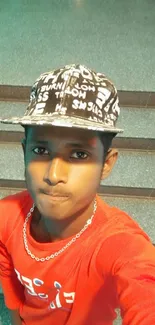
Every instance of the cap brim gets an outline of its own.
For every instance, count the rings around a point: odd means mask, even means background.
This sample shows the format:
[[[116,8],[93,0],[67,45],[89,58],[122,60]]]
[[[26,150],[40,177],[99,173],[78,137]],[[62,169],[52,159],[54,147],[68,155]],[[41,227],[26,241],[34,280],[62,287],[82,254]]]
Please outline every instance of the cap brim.
[[[0,121],[1,123],[10,124],[19,124],[23,126],[29,125],[29,126],[33,125],[44,126],[48,126],[52,125],[53,126],[64,127],[77,128],[91,130],[103,132],[117,133],[121,133],[125,130],[118,128],[114,127],[107,124],[101,123],[95,121],[87,120],[82,119],[78,117],[72,117],[64,115],[59,115],[53,116],[55,114],[52,114],[52,116],[40,116],[41,115],[35,116],[26,116],[19,118],[21,117],[14,117],[6,119],[7,118],[1,118]]]

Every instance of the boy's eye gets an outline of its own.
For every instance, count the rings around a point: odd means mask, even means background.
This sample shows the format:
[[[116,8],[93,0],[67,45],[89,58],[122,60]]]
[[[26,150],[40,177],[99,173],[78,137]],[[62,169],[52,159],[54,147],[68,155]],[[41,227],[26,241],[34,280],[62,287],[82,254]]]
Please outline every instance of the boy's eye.
[[[78,151],[74,152],[71,156],[71,158],[76,159],[83,159],[83,160],[88,158],[88,154],[85,152],[81,151]]]
[[[72,159],[83,159],[83,160],[88,158],[88,154],[86,152],[80,151],[76,151],[72,153],[70,157]],[[34,147],[32,151],[37,155],[47,155],[45,156],[49,155],[49,151],[46,148],[42,147]]]
[[[34,153],[38,155],[48,155],[49,153],[49,151],[43,147],[35,147],[33,150]]]

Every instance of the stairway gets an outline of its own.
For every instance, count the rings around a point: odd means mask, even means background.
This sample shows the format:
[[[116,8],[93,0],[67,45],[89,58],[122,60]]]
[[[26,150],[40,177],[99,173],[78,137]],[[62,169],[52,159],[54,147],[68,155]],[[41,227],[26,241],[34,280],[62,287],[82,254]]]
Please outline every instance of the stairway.
[[[154,175],[155,157],[155,93],[151,92],[125,91],[119,91],[121,113],[118,125],[126,131],[114,139],[113,146],[119,148],[119,158],[110,177],[100,184],[98,194],[108,203],[119,207],[133,217],[149,235],[153,243],[155,243],[155,179]],[[0,182],[0,199],[8,195],[25,189],[23,156],[20,142],[23,136],[23,127],[14,125],[0,124]],[[23,115],[28,101],[30,87],[26,86],[16,86],[0,85],[0,116],[5,117]]]

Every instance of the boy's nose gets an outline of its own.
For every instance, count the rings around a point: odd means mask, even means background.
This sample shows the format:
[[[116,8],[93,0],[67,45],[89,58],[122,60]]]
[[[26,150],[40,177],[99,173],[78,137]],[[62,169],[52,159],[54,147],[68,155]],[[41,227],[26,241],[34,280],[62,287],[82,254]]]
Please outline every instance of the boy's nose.
[[[51,185],[55,185],[60,182],[65,183],[67,182],[68,176],[69,167],[66,161],[59,157],[56,157],[51,160],[50,161],[47,166],[45,175],[44,176],[44,181]]]

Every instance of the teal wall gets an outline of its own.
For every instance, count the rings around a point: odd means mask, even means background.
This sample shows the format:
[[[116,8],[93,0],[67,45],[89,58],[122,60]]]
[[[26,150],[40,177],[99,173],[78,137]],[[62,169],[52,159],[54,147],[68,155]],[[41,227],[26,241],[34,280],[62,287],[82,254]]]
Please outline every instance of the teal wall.
[[[115,82],[118,89],[129,90],[150,90],[154,91],[155,85],[155,0],[79,0],[14,0],[1,0],[0,5],[0,84],[25,85],[31,85],[36,78],[41,73],[65,64],[80,62],[108,75]]]

